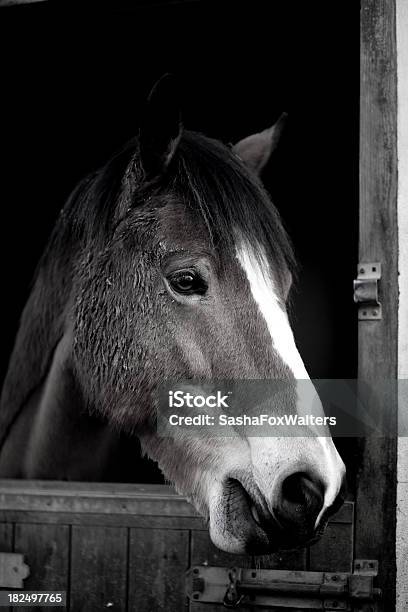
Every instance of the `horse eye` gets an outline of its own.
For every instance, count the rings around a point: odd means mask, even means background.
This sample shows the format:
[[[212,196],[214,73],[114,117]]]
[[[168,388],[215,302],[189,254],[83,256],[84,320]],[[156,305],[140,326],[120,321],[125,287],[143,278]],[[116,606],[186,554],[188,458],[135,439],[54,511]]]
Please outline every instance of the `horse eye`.
[[[179,271],[169,276],[168,281],[172,289],[178,293],[185,295],[191,295],[196,294],[203,295],[207,289],[207,285],[202,277],[194,271],[187,270],[185,271]]]

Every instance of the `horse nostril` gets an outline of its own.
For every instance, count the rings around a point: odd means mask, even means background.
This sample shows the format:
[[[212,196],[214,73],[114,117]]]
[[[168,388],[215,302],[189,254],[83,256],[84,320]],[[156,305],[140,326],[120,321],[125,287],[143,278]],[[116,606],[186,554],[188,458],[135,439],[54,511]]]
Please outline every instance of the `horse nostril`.
[[[323,505],[324,493],[323,487],[319,482],[314,480],[307,474],[303,472],[298,472],[286,478],[283,483],[281,492],[282,496],[281,501],[283,511],[291,518],[292,513],[306,513],[310,516],[317,516]]]

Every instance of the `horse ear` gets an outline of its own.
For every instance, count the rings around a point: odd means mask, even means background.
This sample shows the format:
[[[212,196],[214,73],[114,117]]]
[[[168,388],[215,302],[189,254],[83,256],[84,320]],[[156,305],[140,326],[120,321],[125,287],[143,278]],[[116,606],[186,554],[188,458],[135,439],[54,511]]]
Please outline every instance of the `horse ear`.
[[[143,119],[139,134],[140,152],[142,165],[147,177],[157,176],[165,170],[173,157],[182,134],[181,114],[176,79],[171,74],[166,74],[157,81],[150,93],[147,100]]]
[[[242,160],[248,166],[257,174],[259,175],[268,161],[270,156],[277,146],[286,123],[287,116],[284,112],[273,126],[259,133],[254,134],[245,138],[234,145],[233,150]]]

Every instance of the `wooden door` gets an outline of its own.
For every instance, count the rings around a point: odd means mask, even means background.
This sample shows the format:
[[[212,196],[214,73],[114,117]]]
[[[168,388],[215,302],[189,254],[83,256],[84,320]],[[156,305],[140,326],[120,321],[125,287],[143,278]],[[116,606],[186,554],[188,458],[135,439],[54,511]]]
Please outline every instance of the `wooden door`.
[[[164,485],[135,485],[25,481],[1,481],[0,486],[0,552],[23,553],[31,575],[24,581],[24,590],[61,590],[67,593],[68,609],[74,612],[99,612],[106,608],[120,612],[220,612],[225,609],[222,604],[204,603],[187,600],[185,592],[185,573],[191,566],[212,566],[284,569],[347,572],[351,571],[353,551],[353,503],[348,503],[330,520],[323,542],[297,553],[274,554],[256,561],[250,557],[224,554],[211,543],[205,523],[186,500]]]

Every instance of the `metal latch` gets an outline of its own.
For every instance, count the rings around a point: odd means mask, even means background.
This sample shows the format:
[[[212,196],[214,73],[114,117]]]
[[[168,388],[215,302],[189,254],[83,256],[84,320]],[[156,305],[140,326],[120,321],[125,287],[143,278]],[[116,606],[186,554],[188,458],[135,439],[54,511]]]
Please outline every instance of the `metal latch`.
[[[381,262],[358,263],[357,274],[357,278],[354,282],[354,300],[358,305],[358,318],[361,320],[378,320],[382,318],[382,309],[378,294],[378,282],[381,277]]]
[[[375,610],[373,603],[381,594],[379,589],[374,587],[374,578],[378,572],[378,562],[373,560],[355,560],[353,573],[335,572],[320,572],[273,570],[196,566],[186,572],[186,592],[191,602],[222,604],[228,608],[238,608],[242,606],[285,608],[292,608],[306,610],[335,610],[339,611],[364,610],[367,604],[371,610]]]
[[[23,588],[23,582],[29,575],[30,571],[28,566],[24,561],[24,555],[16,553],[0,552],[0,588]]]

